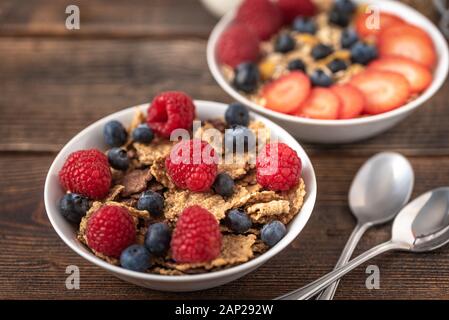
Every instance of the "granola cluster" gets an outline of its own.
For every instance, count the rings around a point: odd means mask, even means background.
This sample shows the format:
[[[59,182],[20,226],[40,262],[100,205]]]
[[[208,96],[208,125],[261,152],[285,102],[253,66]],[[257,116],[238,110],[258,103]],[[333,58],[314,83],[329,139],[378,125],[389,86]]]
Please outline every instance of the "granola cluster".
[[[108,196],[101,200],[94,201],[79,225],[78,239],[87,246],[86,230],[89,218],[103,206],[120,206],[126,208],[133,218],[137,230],[136,243],[143,245],[148,226],[157,222],[166,222],[171,228],[175,227],[180,214],[186,207],[197,204],[212,213],[219,223],[222,236],[222,246],[220,255],[211,261],[199,263],[177,263],[172,259],[170,251],[163,257],[153,257],[149,272],[164,275],[178,275],[199,273],[217,270],[243,263],[267,251],[270,248],[261,241],[260,232],[263,225],[276,219],[287,225],[297,215],[303,203],[306,192],[302,178],[295,187],[287,191],[274,191],[266,190],[257,183],[255,165],[248,153],[244,154],[240,161],[230,164],[221,163],[217,170],[228,174],[235,180],[235,190],[232,196],[224,197],[212,191],[204,192],[195,192],[177,188],[165,169],[165,160],[169,155],[174,143],[165,138],[155,137],[153,141],[147,144],[129,141],[124,145],[131,163],[126,171],[112,169],[112,184]],[[142,193],[148,190],[160,193],[164,199],[164,210],[161,216],[155,217],[145,210],[137,210],[137,202]],[[234,233],[224,222],[227,212],[237,208],[246,211],[252,222],[252,227],[243,234]],[[216,128],[223,134],[226,124],[221,118],[209,121],[203,122],[201,127],[192,134],[196,137],[202,137],[201,133],[207,128]],[[137,126],[145,122],[145,115],[138,109],[134,118],[128,129],[128,137]],[[269,134],[262,122],[252,121],[248,127],[256,134],[264,131]],[[119,260],[91,250],[100,258],[112,264],[119,265]]]

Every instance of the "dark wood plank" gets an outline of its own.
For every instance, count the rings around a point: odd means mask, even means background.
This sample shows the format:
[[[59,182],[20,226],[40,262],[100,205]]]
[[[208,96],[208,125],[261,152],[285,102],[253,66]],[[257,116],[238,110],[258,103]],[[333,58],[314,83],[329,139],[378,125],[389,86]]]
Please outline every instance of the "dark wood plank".
[[[199,1],[195,0],[129,0],[125,1],[119,0],[79,0],[75,1],[61,0],[2,0],[0,4],[0,36],[63,36],[76,38],[81,37],[165,37],[207,37],[216,20],[204,8]],[[65,26],[67,16],[65,12],[67,5],[77,5],[80,10],[80,30],[67,30]]]
[[[306,228],[290,247],[256,271],[238,281],[215,289],[187,294],[163,293],[134,286],[117,279],[108,273],[82,259],[65,246],[52,229],[46,216],[42,196],[44,178],[54,156],[42,154],[32,155],[17,153],[7,153],[0,156],[0,202],[2,206],[0,218],[0,247],[2,251],[0,266],[1,299],[23,298],[112,299],[197,299],[216,298],[269,299],[305,284],[331,270],[354,225],[354,220],[347,209],[346,194],[350,184],[351,178],[365,159],[361,157],[342,158],[338,161],[331,157],[316,155],[313,160],[318,174],[319,195],[316,208]],[[365,265],[346,276],[343,280],[337,295],[339,299],[405,299],[413,297],[419,299],[436,299],[449,298],[449,281],[446,275],[448,270],[449,249],[445,248],[434,253],[417,255],[402,253],[386,254],[368,263],[379,265],[381,272],[381,289],[369,291],[365,287]],[[415,157],[411,159],[416,172],[416,182],[415,195],[435,187],[447,184],[449,172],[449,157]],[[389,238],[389,225],[370,231],[362,241],[357,251],[358,253]],[[72,264],[79,266],[81,275],[81,289],[77,291],[65,290],[65,267]]]
[[[227,102],[232,101],[215,82],[208,71],[205,55],[206,44],[203,40],[151,41],[104,40],[98,41],[89,40],[73,41],[68,40],[20,39],[0,39],[0,86],[2,90],[0,97],[0,136],[0,150],[41,151],[57,151],[74,135],[90,123],[117,110],[151,100],[152,96],[163,90],[184,90],[197,99],[213,100]],[[397,150],[409,155],[449,155],[449,127],[446,120],[449,115],[447,104],[448,81],[444,88],[433,98],[408,119],[392,130],[378,137],[365,142],[343,146],[306,146],[312,154],[368,154],[387,149]]]

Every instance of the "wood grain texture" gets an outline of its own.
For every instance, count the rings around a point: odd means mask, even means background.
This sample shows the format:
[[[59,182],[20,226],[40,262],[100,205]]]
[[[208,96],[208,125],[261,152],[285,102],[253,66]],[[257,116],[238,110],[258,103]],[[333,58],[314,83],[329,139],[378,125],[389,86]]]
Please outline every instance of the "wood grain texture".
[[[199,99],[229,102],[230,98],[217,85],[208,71],[205,55],[206,42],[201,40],[138,40],[87,40],[11,39],[0,39],[0,53],[2,61],[0,68],[0,86],[2,90],[0,97],[0,136],[0,150],[43,151],[57,151],[74,135],[89,124],[111,113],[123,108],[150,101],[155,94],[163,90],[182,90]],[[392,130],[371,140],[342,146],[306,146],[312,154],[371,154],[385,149],[400,151],[407,155],[449,155],[449,136],[447,94],[449,85],[447,81],[444,87],[428,102],[420,107],[418,111]]]
[[[315,156],[314,162],[318,176],[319,193],[316,209],[305,229],[290,247],[256,271],[238,281],[218,288],[200,292],[185,294],[165,293],[144,289],[125,283],[79,257],[62,242],[53,230],[46,216],[42,196],[44,174],[51,163],[54,155],[33,155],[10,153],[0,156],[0,166],[3,176],[0,182],[0,196],[2,207],[0,218],[0,245],[2,252],[0,263],[0,282],[2,286],[0,299],[27,298],[120,299],[125,298],[148,299],[193,299],[228,298],[269,299],[305,284],[331,270],[355,223],[347,208],[346,196],[352,177],[366,158],[362,157],[343,158],[340,162],[326,156]],[[337,299],[404,299],[412,297],[424,299],[449,298],[449,286],[448,271],[449,247],[432,253],[424,254],[392,253],[381,256],[368,263],[378,265],[381,271],[381,289],[369,291],[365,287],[365,264],[344,278],[338,291]],[[426,190],[446,184],[449,173],[449,157],[417,157],[410,159],[416,171],[416,186],[414,194],[418,195]],[[359,253],[389,238],[389,226],[384,226],[370,231],[363,239],[357,251]],[[81,289],[77,291],[65,290],[65,267],[73,264],[79,266],[81,275]],[[436,162],[440,170],[435,170]]]
[[[291,246],[258,270],[233,283],[207,291],[185,294],[163,293],[140,288],[126,283],[84,260],[73,252],[60,240],[47,219],[43,199],[44,178],[57,152],[74,135],[95,120],[126,107],[149,101],[157,93],[163,90],[184,90],[196,98],[230,102],[230,98],[216,85],[208,70],[205,58],[206,39],[216,20],[202,8],[198,0],[1,0],[0,5],[0,138],[0,247],[2,251],[0,262],[0,299],[126,299],[211,299],[216,298],[269,299],[310,282],[332,269],[355,223],[347,207],[347,192],[354,174],[367,157],[378,151],[395,150],[409,156],[416,172],[415,196],[429,189],[447,184],[449,173],[449,110],[447,106],[449,83],[431,100],[408,119],[392,130],[378,137],[361,143],[338,146],[305,145],[317,172],[319,190],[316,208],[307,226]],[[381,289],[370,291],[365,288],[365,265],[348,274],[341,283],[337,295],[338,299],[449,299],[448,261],[449,248],[426,254],[390,253],[377,258],[368,263],[379,265],[381,272]],[[357,254],[389,238],[390,227],[386,226],[369,231],[360,244]],[[65,6],[76,3],[81,8],[81,30],[67,31],[65,27]],[[72,264],[79,266],[81,273],[81,291],[65,290],[65,267]],[[432,6],[422,6],[421,11],[436,21]],[[404,0],[420,6],[422,1]]]
[[[216,21],[202,6],[199,0],[107,0],[11,0],[1,0],[0,5],[0,36],[15,36],[27,37],[31,36],[48,37],[91,38],[115,38],[119,37],[136,38],[158,37],[163,38],[207,37]],[[65,26],[67,16],[65,12],[67,5],[77,5],[80,10],[80,30],[67,30]]]

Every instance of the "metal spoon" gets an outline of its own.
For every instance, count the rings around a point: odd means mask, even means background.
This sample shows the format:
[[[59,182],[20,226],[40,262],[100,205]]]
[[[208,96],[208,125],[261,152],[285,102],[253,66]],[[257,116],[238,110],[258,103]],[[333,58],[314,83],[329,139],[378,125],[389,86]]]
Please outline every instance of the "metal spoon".
[[[357,224],[348,240],[336,265],[335,269],[345,265],[349,260],[362,236],[370,227],[388,222],[393,219],[409,200],[413,189],[414,181],[414,172],[408,160],[400,154],[392,152],[384,152],[371,157],[359,170],[352,183],[349,194],[349,205],[352,212],[357,220]],[[334,297],[339,281],[337,281],[325,289],[317,299],[320,300],[330,300]]]
[[[393,250],[397,250],[415,252],[426,252],[437,249],[449,242],[449,187],[432,190],[426,193],[417,198],[402,209],[395,219],[392,228],[392,239],[369,250],[350,261],[348,264],[333,271],[319,279],[304,287],[277,298],[277,300],[297,300],[308,299],[358,266],[372,258],[382,253]]]

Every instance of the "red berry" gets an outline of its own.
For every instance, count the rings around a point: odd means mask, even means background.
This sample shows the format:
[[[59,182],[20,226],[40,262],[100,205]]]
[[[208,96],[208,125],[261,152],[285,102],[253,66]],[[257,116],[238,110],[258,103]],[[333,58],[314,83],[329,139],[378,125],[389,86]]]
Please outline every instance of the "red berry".
[[[179,263],[187,263],[204,262],[212,260],[219,256],[221,249],[222,236],[219,229],[219,225],[214,215],[202,207],[196,205],[187,208],[182,212],[178,220],[172,237],[171,244],[172,255],[174,260]]]
[[[191,98],[183,92],[174,92],[164,92],[155,97],[148,109],[147,124],[159,135],[168,138],[174,129],[190,129],[195,116],[195,106]]]
[[[290,23],[298,16],[312,16],[316,14],[316,7],[312,0],[277,0],[277,4],[281,11],[285,23]]]
[[[282,24],[282,16],[278,7],[269,0],[245,0],[240,6],[236,15],[236,21],[246,24],[258,36],[260,40],[267,40],[281,28]]]
[[[127,209],[117,206],[110,205],[108,206],[103,206],[90,217],[87,224],[86,236],[88,246],[95,251],[108,256],[118,258],[123,250],[135,242],[136,236],[136,228],[133,220]]]
[[[175,145],[166,161],[166,169],[170,177],[178,188],[187,189],[197,192],[207,191],[212,185],[215,179],[217,172],[217,167],[218,159],[212,146],[206,142],[198,139],[182,141]]]
[[[110,169],[107,158],[101,151],[94,149],[84,150],[74,152],[69,155],[59,173],[59,177],[60,183],[65,190],[81,194],[93,199],[102,199],[108,194],[112,179]]]
[[[302,165],[301,161],[296,152],[284,143],[271,143],[264,146],[257,158],[256,168],[257,170],[257,182],[264,187],[270,190],[277,191],[282,191],[289,190],[298,183],[301,173]]]
[[[217,53],[220,63],[226,64],[234,68],[239,64],[243,62],[254,62],[257,60],[259,53],[259,41],[257,35],[245,25],[240,23],[237,23],[230,26],[221,36],[217,45]]]

